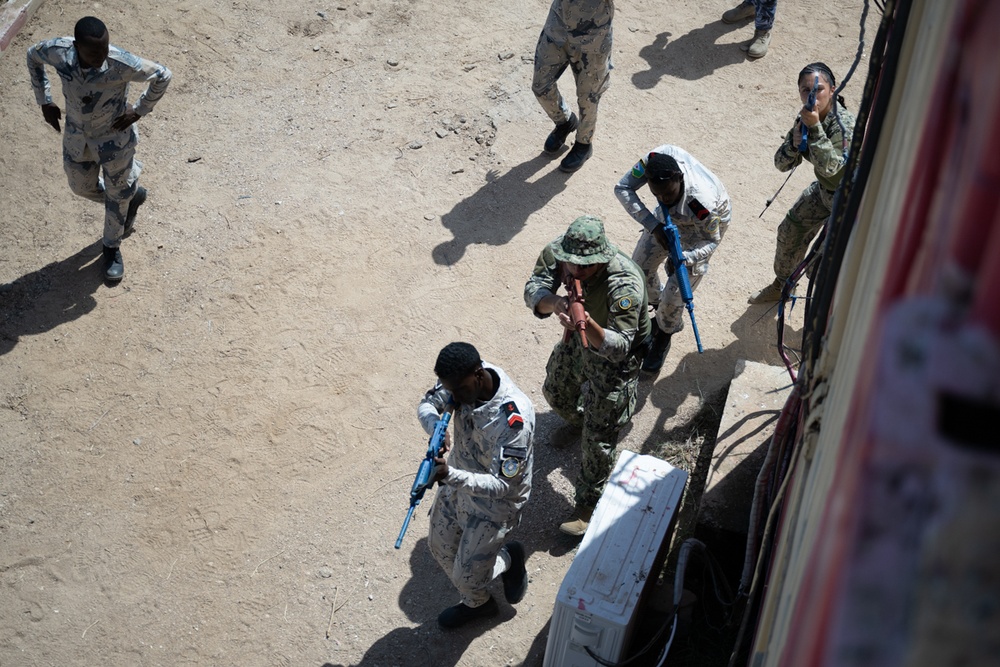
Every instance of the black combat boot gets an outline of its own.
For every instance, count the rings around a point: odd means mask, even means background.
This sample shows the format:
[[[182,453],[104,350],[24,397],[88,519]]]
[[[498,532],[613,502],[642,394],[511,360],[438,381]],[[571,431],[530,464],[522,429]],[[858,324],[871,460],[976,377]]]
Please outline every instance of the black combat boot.
[[[525,565],[526,561],[525,551],[522,544],[517,541],[513,541],[503,547],[510,558],[509,568],[502,575],[504,594],[508,603],[515,604],[521,601],[525,595],[528,583],[528,578]]]
[[[591,156],[593,151],[591,144],[577,141],[563,160],[561,161],[559,169],[564,172],[571,173],[580,169],[583,165]]]
[[[104,245],[103,250],[104,263],[103,268],[105,279],[110,282],[118,282],[123,278],[124,272],[123,259],[119,248],[111,248]]]
[[[575,114],[571,114],[570,118],[566,122],[556,125],[545,141],[543,152],[548,155],[555,155],[563,146],[569,134],[577,129],[578,125],[578,119]]]
[[[655,374],[659,372],[663,365],[670,348],[672,335],[661,330],[654,320],[652,323],[652,341],[649,349],[642,363],[641,367],[641,371]]]
[[[478,607],[469,607],[463,603],[447,608],[439,615],[438,620],[439,624],[442,628],[449,629],[459,628],[469,622],[477,619],[495,616],[499,611],[498,605],[492,595],[487,602]]]
[[[140,186],[129,203],[123,237],[128,235],[133,231],[138,208],[147,200],[147,190]]]

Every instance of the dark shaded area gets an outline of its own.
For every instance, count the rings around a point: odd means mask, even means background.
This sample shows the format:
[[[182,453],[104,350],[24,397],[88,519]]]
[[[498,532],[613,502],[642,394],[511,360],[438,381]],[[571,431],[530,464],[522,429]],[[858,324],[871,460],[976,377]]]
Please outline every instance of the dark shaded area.
[[[1000,406],[972,397],[959,395],[943,391],[938,397],[938,427],[941,434],[947,438],[975,451],[994,453],[1000,452],[1000,436],[997,432],[997,425],[1000,421]]]
[[[633,649],[651,641],[661,626],[672,621],[672,600],[677,552],[682,541],[692,536],[704,542],[714,564],[703,554],[695,552],[689,561],[683,584],[685,591],[678,617],[678,629],[665,664],[675,667],[723,667],[728,664],[738,629],[734,623],[733,595],[741,574],[746,541],[745,535],[717,529],[698,523],[698,514],[728,392],[727,386],[705,397],[700,408],[688,422],[662,434],[660,442],[651,446],[649,453],[682,466],[690,471],[687,489],[679,511],[671,548],[664,574],[653,593],[653,602],[643,615],[643,624],[633,642]],[[659,639],[636,666],[655,665],[666,641],[665,635]],[[754,463],[743,462],[749,469]]]
[[[736,605],[722,604],[716,594],[716,583],[711,576],[706,562],[702,559],[689,566],[685,582],[685,589],[694,595],[688,632],[678,636],[667,664],[671,667],[727,667],[738,633],[738,609]],[[702,525],[698,525],[694,536],[705,543],[708,550],[721,566],[721,574],[734,592],[742,569],[746,536],[728,531],[718,531]]]
[[[536,413],[536,430],[534,444],[534,462],[531,498],[513,539],[520,539],[529,553],[543,551],[554,557],[564,556],[578,546],[580,540],[561,533],[557,526],[569,517],[575,509],[572,497],[568,498],[554,488],[547,478],[559,469],[571,480],[575,480],[581,466],[581,451],[578,440],[559,449],[548,443],[552,433],[563,425],[563,419],[553,412]],[[536,401],[536,407],[545,401]]]
[[[99,240],[65,259],[52,263],[25,275],[8,284],[0,285],[0,356],[9,352],[15,347],[22,336],[35,335],[53,330],[60,325],[78,318],[93,310],[98,305],[92,295],[104,281],[101,266],[90,264],[102,255],[102,242]]]
[[[639,50],[639,56],[648,63],[648,70],[633,73],[632,83],[640,89],[653,89],[664,76],[688,80],[698,80],[723,67],[746,61],[746,55],[737,44],[717,44],[718,39],[734,30],[742,29],[745,24],[724,24],[721,20],[705,25],[673,40],[670,32],[659,33],[651,44]],[[746,39],[753,37],[751,32]]]
[[[783,365],[776,348],[776,308],[750,305],[745,312],[731,324],[731,330],[738,338],[722,349],[706,348],[702,354],[697,353],[688,322],[684,330],[674,335],[667,366],[679,353],[683,356],[672,374],[652,376],[644,373],[640,378],[636,412],[645,408],[647,401],[657,410],[657,420],[647,440],[642,444],[641,453],[657,455],[655,450],[659,443],[669,441],[677,435],[664,431],[665,424],[676,415],[679,408],[690,395],[697,395],[703,403],[708,397],[699,379],[708,376],[709,368],[727,368],[731,374],[739,359],[778,366]],[[785,324],[784,339],[786,345],[795,348],[801,342],[801,331]],[[797,351],[793,349],[790,354],[794,360]],[[700,296],[697,292],[695,298],[696,305]]]
[[[400,592],[399,607],[411,621],[420,622],[418,627],[402,627],[394,629],[373,644],[358,663],[351,667],[384,667],[407,664],[413,656],[422,656],[420,663],[452,667],[459,664],[464,653],[474,638],[513,617],[517,613],[499,597],[500,613],[495,617],[472,623],[465,627],[445,632],[437,625],[437,616],[444,609],[458,602],[458,596],[450,581],[429,551],[426,537],[422,537],[415,545],[410,555],[411,577]],[[326,663],[322,667],[345,667]]]
[[[699,523],[708,524],[723,530],[746,531],[749,524],[750,508],[758,475],[765,459],[771,440],[771,434],[780,414],[780,410],[761,410],[746,415],[725,432],[717,436],[716,441],[727,440],[727,448],[722,449],[716,443],[708,475],[714,475],[720,467],[731,465],[727,458],[738,446],[743,445],[740,462],[726,472],[724,476],[716,477],[713,488],[705,491],[699,505]],[[737,440],[728,441],[729,435],[744,428],[753,429]],[[747,453],[749,447],[754,448]]]
[[[453,239],[440,244],[432,251],[433,260],[440,265],[453,265],[462,259],[468,247],[473,244],[504,245],[513,239],[524,227],[528,218],[548,203],[551,199],[565,188],[568,175],[558,170],[558,161],[552,157],[540,155],[500,175],[494,169],[487,173],[485,184],[477,191],[454,206],[452,210],[442,216],[442,225],[454,235]],[[548,166],[550,171],[534,182],[527,182],[530,177]],[[539,147],[545,138],[539,137]]]

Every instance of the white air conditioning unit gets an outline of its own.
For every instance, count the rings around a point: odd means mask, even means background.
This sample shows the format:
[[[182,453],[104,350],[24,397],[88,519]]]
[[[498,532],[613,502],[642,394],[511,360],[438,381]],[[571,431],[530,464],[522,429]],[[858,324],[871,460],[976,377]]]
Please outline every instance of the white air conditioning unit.
[[[561,585],[553,612],[544,660],[544,667],[594,667],[600,665],[586,650],[610,663],[622,660],[637,618],[636,612],[644,590],[664,554],[688,474],[655,457],[623,451],[618,459],[574,560]]]

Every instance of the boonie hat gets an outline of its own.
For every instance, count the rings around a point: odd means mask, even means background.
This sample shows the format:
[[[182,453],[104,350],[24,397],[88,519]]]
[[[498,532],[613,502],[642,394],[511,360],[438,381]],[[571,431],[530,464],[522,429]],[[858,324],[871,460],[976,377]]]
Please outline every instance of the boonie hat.
[[[582,215],[569,226],[566,232],[553,243],[552,254],[561,262],[567,262],[581,266],[586,266],[592,264],[604,264],[610,261],[618,252],[618,248],[608,242],[608,238],[604,233],[604,224],[596,215]]]

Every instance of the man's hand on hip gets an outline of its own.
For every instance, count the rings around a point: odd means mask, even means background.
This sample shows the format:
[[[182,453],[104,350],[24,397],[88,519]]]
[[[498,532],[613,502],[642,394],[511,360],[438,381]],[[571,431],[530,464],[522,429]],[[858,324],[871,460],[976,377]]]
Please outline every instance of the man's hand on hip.
[[[112,123],[112,129],[119,131],[124,130],[140,119],[140,115],[133,110],[129,109]]]

